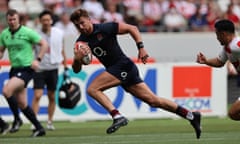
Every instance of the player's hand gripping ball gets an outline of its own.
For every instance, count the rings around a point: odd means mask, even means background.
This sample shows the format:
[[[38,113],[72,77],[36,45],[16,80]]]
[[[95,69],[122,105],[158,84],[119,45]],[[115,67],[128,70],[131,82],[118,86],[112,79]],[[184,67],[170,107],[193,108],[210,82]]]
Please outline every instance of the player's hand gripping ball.
[[[92,59],[92,54],[91,50],[87,44],[88,43],[80,42],[76,42],[75,45],[74,50],[75,48],[75,55],[78,55],[80,60],[81,60],[81,63],[85,65],[87,65],[91,63]]]

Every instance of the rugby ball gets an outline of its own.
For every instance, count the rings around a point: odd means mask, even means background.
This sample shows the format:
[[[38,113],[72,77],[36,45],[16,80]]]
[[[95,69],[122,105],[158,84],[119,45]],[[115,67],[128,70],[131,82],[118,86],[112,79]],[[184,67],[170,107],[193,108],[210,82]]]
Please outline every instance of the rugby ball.
[[[89,49],[89,51],[86,55],[82,57],[81,62],[82,64],[87,65],[91,63],[92,59],[92,54],[90,49],[88,45],[86,44],[88,43],[82,42],[76,42],[75,44],[75,48],[78,49]]]

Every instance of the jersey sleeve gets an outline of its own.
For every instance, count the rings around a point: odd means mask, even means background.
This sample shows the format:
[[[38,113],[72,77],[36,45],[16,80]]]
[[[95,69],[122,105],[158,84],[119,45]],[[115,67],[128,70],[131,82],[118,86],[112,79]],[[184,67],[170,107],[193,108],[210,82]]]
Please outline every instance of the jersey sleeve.
[[[110,23],[106,23],[102,25],[102,30],[108,34],[111,35],[116,35],[118,32],[118,23],[114,22],[108,22]]]
[[[226,52],[223,50],[219,53],[218,58],[221,62],[226,63],[226,62],[228,59]]]
[[[28,35],[31,42],[35,44],[39,43],[41,39],[40,33],[39,35],[36,31],[35,31],[31,29],[28,30]]]
[[[0,34],[0,47],[4,46],[3,40],[2,37],[3,37],[1,32]]]

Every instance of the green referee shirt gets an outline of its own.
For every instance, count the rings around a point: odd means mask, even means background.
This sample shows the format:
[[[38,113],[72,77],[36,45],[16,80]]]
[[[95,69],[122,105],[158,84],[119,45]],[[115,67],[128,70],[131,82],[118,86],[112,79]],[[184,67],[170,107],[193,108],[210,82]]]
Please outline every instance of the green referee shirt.
[[[41,37],[38,33],[31,29],[27,27],[23,26],[21,26],[17,31],[12,34],[9,28],[4,29],[1,34],[0,37],[0,47],[2,46],[8,49],[8,54],[10,62],[12,67],[18,67],[31,66],[32,62],[34,58],[33,47],[32,49],[33,44],[39,43],[41,39]]]

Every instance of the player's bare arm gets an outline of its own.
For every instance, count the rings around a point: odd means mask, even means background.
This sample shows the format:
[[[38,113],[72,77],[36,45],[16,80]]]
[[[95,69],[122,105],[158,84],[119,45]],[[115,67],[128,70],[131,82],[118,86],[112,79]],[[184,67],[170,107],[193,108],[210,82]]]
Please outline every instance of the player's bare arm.
[[[134,40],[135,40],[137,47],[139,51],[138,55],[138,59],[142,61],[142,63],[146,64],[149,56],[144,48],[144,45],[143,44],[141,35],[137,27],[135,26],[124,23],[119,23],[118,33],[121,34],[125,34],[129,33]]]
[[[42,58],[47,51],[48,49],[48,43],[45,41],[47,40],[41,39],[39,43],[38,43],[41,47],[39,52],[38,55],[39,58]]]
[[[63,46],[62,50],[63,62],[62,62],[64,66],[64,68],[67,68],[67,58],[65,50],[65,47]],[[64,40],[63,43],[64,45]]]
[[[41,47],[39,52],[37,56],[37,59],[33,61],[31,67],[33,68],[31,69],[37,70],[39,66],[39,63],[42,59],[45,53],[46,51],[47,53],[48,46],[47,42],[43,39],[41,39],[39,43],[38,43]]]
[[[204,54],[200,52],[197,56],[197,61],[196,59],[197,63],[201,64],[205,64],[209,66],[216,67],[220,67],[224,66],[224,63],[220,61],[217,57],[215,58],[207,59],[205,55]]]

